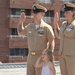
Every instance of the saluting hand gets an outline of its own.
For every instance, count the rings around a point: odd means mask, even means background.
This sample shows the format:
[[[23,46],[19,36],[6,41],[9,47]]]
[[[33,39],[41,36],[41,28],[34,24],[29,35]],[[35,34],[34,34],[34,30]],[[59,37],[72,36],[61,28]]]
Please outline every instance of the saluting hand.
[[[54,18],[54,28],[55,36],[59,39],[60,39],[59,34],[60,27],[59,26],[59,22],[58,24],[59,20],[59,16],[58,12],[56,12]]]
[[[24,12],[23,11],[20,15],[19,23],[22,23],[26,20],[26,16]]]
[[[58,22],[59,20],[59,16],[58,12],[56,12],[54,18],[54,22]]]

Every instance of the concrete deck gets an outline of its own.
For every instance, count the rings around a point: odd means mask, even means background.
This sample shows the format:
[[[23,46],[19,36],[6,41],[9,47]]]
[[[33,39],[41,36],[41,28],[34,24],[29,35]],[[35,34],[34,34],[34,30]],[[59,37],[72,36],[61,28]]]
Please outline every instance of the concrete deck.
[[[0,64],[0,75],[26,75],[27,66],[26,63],[10,63],[6,64]],[[59,62],[55,62],[56,75],[62,75],[60,73]]]

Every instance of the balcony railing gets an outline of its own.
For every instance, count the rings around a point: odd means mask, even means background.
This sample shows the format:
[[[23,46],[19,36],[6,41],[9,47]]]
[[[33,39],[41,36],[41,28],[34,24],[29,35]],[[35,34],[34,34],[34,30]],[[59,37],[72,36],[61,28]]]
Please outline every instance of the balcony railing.
[[[19,18],[21,16],[19,15],[10,15],[11,18]]]
[[[7,37],[14,38],[27,38],[27,36],[23,36],[13,35],[7,35]]]
[[[54,17],[45,17],[42,19],[46,22],[54,22]]]
[[[59,1],[68,2],[75,2],[75,0],[61,0]]]
[[[24,58],[26,56],[24,56],[16,55],[18,56],[14,55],[10,55],[9,58]]]
[[[54,17],[45,17],[42,19],[46,22],[54,22]],[[60,20],[66,20],[66,18],[64,17],[60,17]]]
[[[7,36],[9,39],[9,48],[28,48],[27,40],[27,36],[23,36],[13,35],[9,35]]]
[[[19,15],[11,15],[8,17],[15,18],[19,18],[21,16]],[[26,18],[33,18],[33,16],[26,16]]]
[[[54,18],[52,17],[45,17],[42,19],[46,22],[53,22],[54,20]],[[19,18],[21,16],[19,15],[10,15],[11,18]],[[28,18],[33,18],[33,16],[25,16]]]
[[[38,0],[39,3],[54,3],[54,0]]]
[[[66,18],[64,17],[60,17],[60,20],[66,20]]]

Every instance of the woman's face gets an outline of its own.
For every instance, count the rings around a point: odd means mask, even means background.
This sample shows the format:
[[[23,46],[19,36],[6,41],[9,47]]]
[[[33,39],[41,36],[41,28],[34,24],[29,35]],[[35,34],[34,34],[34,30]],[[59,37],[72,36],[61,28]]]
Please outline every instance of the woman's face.
[[[73,16],[74,12],[72,11],[68,11],[64,12],[64,14],[66,19],[70,19],[74,17]]]

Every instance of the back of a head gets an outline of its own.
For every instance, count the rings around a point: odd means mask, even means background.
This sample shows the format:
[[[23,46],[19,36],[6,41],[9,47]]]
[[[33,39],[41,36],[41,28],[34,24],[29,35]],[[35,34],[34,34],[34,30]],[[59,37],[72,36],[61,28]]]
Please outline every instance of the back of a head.
[[[53,62],[53,55],[52,51],[48,50],[45,50],[45,52],[46,52],[48,56],[50,61]]]

